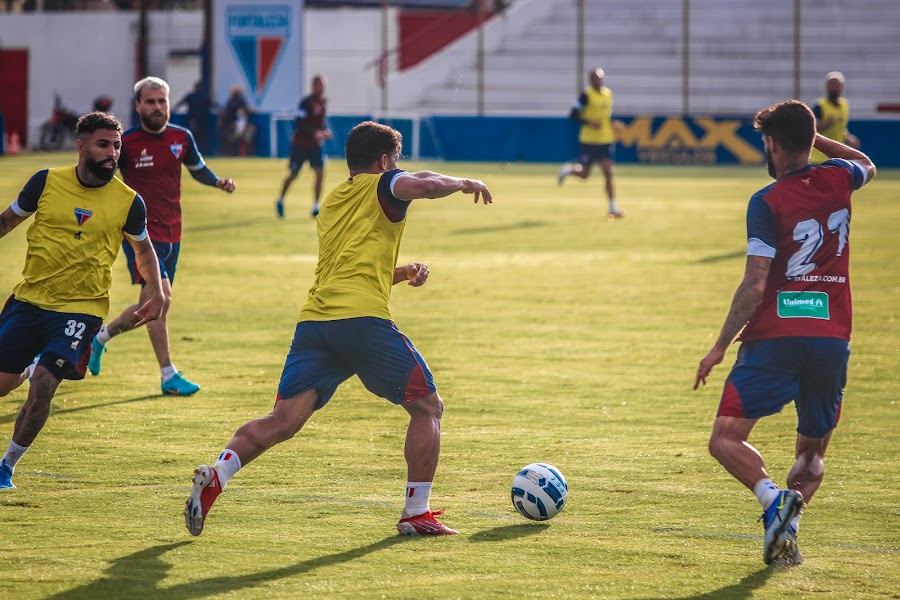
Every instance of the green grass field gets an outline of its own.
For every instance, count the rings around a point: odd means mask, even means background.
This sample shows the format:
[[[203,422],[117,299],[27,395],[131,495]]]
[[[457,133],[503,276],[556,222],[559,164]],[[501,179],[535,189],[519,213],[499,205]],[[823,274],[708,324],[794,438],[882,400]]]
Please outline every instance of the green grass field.
[[[160,397],[158,372],[146,332],[130,332],[111,341],[101,376],[60,385],[47,426],[15,470],[16,490],[0,493],[0,598],[470,598],[493,597],[649,599],[790,598],[900,598],[900,494],[898,490],[900,314],[900,172],[884,172],[855,198],[852,232],[855,332],[843,417],[829,450],[825,482],[804,516],[800,542],[806,564],[791,571],[763,566],[758,502],[709,456],[705,446],[734,349],[703,390],[691,391],[696,366],[716,336],[744,267],[746,202],[751,193],[770,182],[762,168],[619,167],[618,194],[627,219],[607,223],[600,176],[556,187],[554,165],[440,164],[426,167],[484,179],[495,193],[494,206],[474,206],[467,196],[414,202],[399,259],[429,263],[432,275],[424,288],[395,287],[393,317],[429,361],[445,403],[442,458],[431,503],[462,536],[438,539],[401,539],[394,528],[403,503],[405,413],[350,380],[296,438],[269,452],[237,475],[214,507],[201,538],[191,538],[181,516],[195,465],[213,461],[238,426],[269,411],[298,313],[312,279],[316,250],[314,222],[308,217],[310,174],[305,170],[288,197],[288,219],[276,221],[271,206],[286,165],[279,159],[213,159],[212,168],[239,185],[233,197],[198,185],[185,173],[185,230],[170,322],[175,365],[204,388],[188,399]],[[556,520],[530,523],[513,511],[508,494],[512,477],[521,466],[539,460],[557,465],[570,482],[569,503]],[[794,410],[790,408],[760,423],[752,440],[765,455],[773,478],[782,484],[793,461]],[[75,162],[69,154],[0,158],[0,200],[5,208],[35,170]],[[22,273],[26,226],[0,240],[0,295],[8,295]],[[5,448],[28,385],[0,400],[0,443]],[[137,297],[121,258],[116,265],[111,308],[115,315]],[[329,163],[328,188],[347,176],[342,162]]]

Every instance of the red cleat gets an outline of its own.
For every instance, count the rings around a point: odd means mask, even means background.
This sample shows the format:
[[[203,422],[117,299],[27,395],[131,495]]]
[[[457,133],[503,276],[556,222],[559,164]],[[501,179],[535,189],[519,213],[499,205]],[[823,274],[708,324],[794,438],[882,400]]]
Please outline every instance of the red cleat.
[[[214,502],[222,490],[216,469],[212,467],[202,465],[196,469],[193,479],[193,488],[184,511],[186,527],[193,536],[199,536],[203,529],[206,516]]]
[[[423,514],[401,519],[396,526],[401,535],[456,535],[460,532],[447,527],[434,517],[443,514],[443,510],[431,512],[430,511]]]

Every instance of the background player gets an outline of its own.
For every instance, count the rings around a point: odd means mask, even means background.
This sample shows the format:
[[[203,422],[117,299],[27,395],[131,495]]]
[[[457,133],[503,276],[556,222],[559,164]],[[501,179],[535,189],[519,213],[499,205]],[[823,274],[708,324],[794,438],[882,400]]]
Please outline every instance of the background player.
[[[778,180],[752,196],[747,213],[748,256],[744,277],[734,295],[729,312],[716,343],[699,364],[694,389],[708,377],[713,367],[722,361],[727,348],[743,327],[737,360],[726,381],[709,445],[710,452],[729,473],[754,492],[764,510],[764,562],[791,565],[802,563],[796,540],[803,501],[809,502],[824,478],[824,454],[839,417],[846,380],[852,319],[849,274],[851,193],[875,176],[875,166],[862,152],[816,134],[814,116],[806,105],[796,100],[770,106],[756,114],[755,127],[762,132],[770,174]],[[762,456],[747,441],[757,419],[777,413],[794,400],[798,417],[795,463],[787,476],[788,490],[781,490],[769,478]],[[818,167],[808,165],[812,143],[831,159]]]
[[[589,75],[590,85],[585,88],[569,115],[571,119],[581,124],[579,137],[580,147],[578,164],[563,164],[558,177],[558,182],[561,186],[568,174],[584,179],[590,178],[593,163],[599,162],[605,181],[609,210],[608,219],[613,220],[625,216],[618,208],[615,200],[614,179],[615,149],[615,128],[622,124],[612,121],[613,92],[603,85],[605,74],[603,68],[596,68]]]
[[[311,94],[303,98],[299,104],[292,141],[289,163],[289,173],[283,182],[280,195],[275,202],[276,212],[279,218],[284,218],[284,198],[290,186],[297,177],[304,163],[308,161],[315,174],[311,215],[315,218],[318,214],[324,173],[324,157],[322,144],[333,135],[327,124],[327,101],[324,95],[326,81],[324,75],[315,75],[311,82]]]
[[[48,417],[52,399],[62,379],[83,379],[93,337],[108,313],[112,268],[124,235],[136,259],[136,265],[147,284],[143,303],[135,308],[134,321],[141,324],[157,319],[164,310],[160,276],[154,251],[147,235],[145,205],[136,192],[114,177],[121,150],[121,124],[112,114],[94,111],[80,118],[76,126],[77,165],[43,170],[31,177],[13,204],[0,215],[0,238],[34,214],[35,218],[27,233],[28,245],[22,281],[15,287],[0,316],[0,396],[5,396],[30,376],[28,366],[38,354],[27,399],[16,418],[13,437],[0,463],[0,488],[14,488],[11,479],[15,466],[41,430]]]
[[[161,372],[161,393],[172,395],[191,395],[199,390],[200,386],[186,379],[174,366],[170,353],[167,319],[179,254],[182,231],[181,202],[181,166],[185,164],[194,179],[205,185],[213,186],[230,193],[235,189],[233,180],[218,178],[206,165],[189,130],[169,123],[169,85],[157,77],[147,77],[134,84],[135,108],[142,124],[127,131],[122,137],[121,171],[125,181],[143,197],[147,205],[148,231],[159,261],[165,303],[162,317],[146,326]],[[135,317],[135,304],[101,329],[94,340],[92,355],[88,367],[93,376],[101,371],[101,358],[110,339],[119,334],[142,325]],[[133,283],[143,285],[137,305],[146,302],[148,291],[145,286],[146,281],[135,265],[135,257],[128,244],[123,244]]]
[[[845,84],[845,79],[842,73],[835,71],[826,74],[826,96],[819,99],[813,109],[816,120],[817,131],[825,137],[846,144],[852,148],[859,149],[861,144],[859,139],[848,131],[849,115],[849,103],[843,96]],[[811,161],[816,164],[826,161],[828,157],[814,148],[811,155]]]
[[[294,436],[312,415],[329,401],[339,384],[356,374],[369,391],[403,407],[410,415],[405,447],[408,475],[405,509],[397,526],[401,533],[411,535],[452,535],[458,533],[439,522],[429,508],[429,496],[440,453],[440,423],[443,407],[428,366],[409,340],[394,325],[388,304],[392,286],[405,280],[414,288],[425,284],[429,269],[422,263],[395,266],[410,201],[417,198],[441,198],[460,191],[490,204],[492,195],[482,181],[450,177],[431,172],[406,173],[395,166],[401,151],[401,134],[388,126],[365,121],[351,130],[345,146],[350,178],[327,195],[317,222],[319,249],[315,280],[301,313],[279,386],[273,412],[240,427],[212,467],[203,465],[195,471],[193,491],[185,507],[186,525],[192,535],[200,535],[210,507],[228,480],[242,467],[273,446]]]

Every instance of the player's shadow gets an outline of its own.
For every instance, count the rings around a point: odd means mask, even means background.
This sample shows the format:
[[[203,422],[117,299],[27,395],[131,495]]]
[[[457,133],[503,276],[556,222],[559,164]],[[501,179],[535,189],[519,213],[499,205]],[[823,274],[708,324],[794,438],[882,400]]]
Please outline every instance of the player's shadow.
[[[706,264],[719,262],[739,258],[746,256],[746,250],[739,250],[739,251],[723,254],[708,256],[697,260],[697,264]]]
[[[161,394],[155,394],[117,401],[80,406],[67,409],[57,409],[52,404],[50,415],[51,417],[100,408],[101,408],[153,399],[160,398]],[[16,409],[15,412],[0,417],[0,425],[14,422],[18,415],[20,409]]]
[[[762,587],[770,577],[779,568],[775,567],[766,567],[756,572],[749,574],[736,583],[705,593],[677,599],[678,600],[746,600],[754,597],[754,592]],[[647,598],[641,600],[660,600],[656,598]]]
[[[464,228],[457,229],[450,232],[453,235],[479,234],[482,233],[493,233],[548,226],[548,222],[544,221],[538,221],[526,220],[516,223],[502,225],[478,227]]]
[[[548,523],[525,523],[523,524],[509,525],[496,527],[478,532],[470,536],[469,540],[473,542],[486,542],[507,541],[513,539],[541,533],[550,527]]]
[[[269,582],[309,572],[319,568],[350,562],[373,552],[379,551],[409,540],[409,537],[393,536],[371,544],[334,554],[325,555],[283,567],[237,576],[217,574],[168,587],[161,587],[172,565],[161,558],[165,553],[192,542],[186,541],[155,546],[114,560],[101,578],[93,582],[50,596],[48,600],[61,600],[141,598],[165,598],[169,600],[186,600],[236,592]]]

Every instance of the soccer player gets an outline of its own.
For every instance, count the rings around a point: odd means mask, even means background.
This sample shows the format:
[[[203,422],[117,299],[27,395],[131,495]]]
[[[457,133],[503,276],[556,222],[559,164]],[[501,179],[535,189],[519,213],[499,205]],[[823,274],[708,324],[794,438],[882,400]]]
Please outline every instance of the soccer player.
[[[820,486],[824,475],[824,455],[839,418],[847,372],[851,326],[851,297],[849,280],[851,193],[873,178],[876,170],[870,159],[861,152],[816,133],[814,115],[806,105],[793,99],[759,111],[754,126],[762,133],[769,172],[777,181],[752,195],[747,212],[748,255],[744,277],[736,291],[718,340],[698,366],[694,388],[705,382],[714,366],[721,363],[728,346],[743,328],[736,362],[726,380],[708,449],[730,474],[755,493],[764,511],[762,518],[765,529],[763,556],[765,564],[796,565],[803,561],[797,546],[800,511]],[[747,441],[757,420],[779,412],[794,400],[798,417],[795,463],[787,476],[787,489],[782,490],[770,479],[761,455]],[[812,145],[831,159],[816,168],[808,164]]]
[[[459,192],[474,195],[475,202],[492,203],[491,193],[482,181],[452,177],[428,171],[409,173],[397,168],[402,142],[400,133],[385,125],[365,121],[352,129],[346,142],[346,157],[351,177],[327,194],[317,221],[319,248],[315,281],[303,306],[282,374],[273,411],[240,427],[212,467],[204,465],[195,470],[193,489],[185,508],[185,524],[192,535],[200,535],[212,504],[232,475],[271,447],[294,436],[315,411],[325,406],[341,383],[356,374],[369,391],[405,409],[410,415],[405,447],[408,476],[405,507],[396,528],[405,535],[452,535],[457,533],[437,520],[428,503],[440,452],[440,426],[443,404],[428,366],[409,339],[394,325],[388,304],[392,286],[405,281],[414,288],[423,285],[430,274],[426,265],[417,263],[395,266],[410,201],[419,198],[440,198]]]
[[[624,217],[623,212],[618,209],[615,199],[614,180],[615,148],[615,129],[621,126],[620,122],[612,120],[613,92],[603,85],[605,74],[603,68],[596,68],[589,74],[590,85],[584,89],[570,113],[569,118],[581,124],[579,137],[580,145],[578,164],[567,163],[562,166],[557,181],[561,186],[567,176],[573,175],[583,179],[589,178],[594,163],[599,162],[605,180],[609,211],[608,217],[610,221]]]
[[[840,72],[835,71],[826,74],[826,97],[820,98],[812,109],[816,119],[817,132],[828,138],[843,143],[856,149],[860,149],[860,142],[858,138],[849,132],[847,128],[849,120],[849,104],[843,96],[845,81],[844,75]],[[813,148],[811,159],[812,163],[818,164],[828,160],[827,156]]]
[[[312,93],[301,100],[295,121],[295,129],[292,140],[289,164],[289,173],[283,182],[280,195],[275,202],[276,212],[279,218],[284,218],[284,198],[290,186],[298,175],[304,163],[308,161],[315,174],[311,215],[315,218],[319,212],[324,169],[324,158],[322,146],[324,141],[332,137],[332,131],[328,128],[326,113],[327,101],[324,95],[326,82],[323,75],[315,75],[311,83]]]
[[[134,84],[135,108],[140,118],[140,127],[131,128],[123,134],[120,168],[125,181],[143,197],[147,205],[148,231],[159,261],[165,305],[161,319],[147,323],[147,329],[161,372],[161,389],[163,394],[188,396],[197,392],[201,386],[186,379],[175,367],[170,355],[167,315],[170,307],[182,233],[181,202],[181,166],[186,166],[194,179],[201,183],[231,193],[236,189],[233,180],[218,178],[206,165],[189,130],[169,123],[169,85],[157,77],[147,77]],[[92,375],[100,375],[102,356],[110,339],[143,324],[135,316],[135,307],[147,301],[146,280],[136,265],[135,256],[128,243],[122,243],[133,282],[142,286],[137,305],[133,305],[102,328],[95,338],[88,368]]]
[[[163,309],[162,285],[154,251],[147,234],[145,204],[137,193],[114,177],[120,155],[122,126],[109,112],[91,112],[78,119],[76,127],[77,165],[43,170],[32,176],[12,205],[0,215],[0,238],[34,214],[35,218],[27,233],[28,246],[22,280],[14,289],[0,316],[0,396],[5,396],[32,376],[29,394],[16,419],[13,436],[0,464],[0,489],[15,487],[11,480],[15,466],[38,435],[48,417],[52,398],[62,379],[83,379],[93,338],[108,312],[112,267],[124,235],[135,256],[137,268],[148,283],[143,303],[135,308],[134,321],[144,324],[160,317]]]

